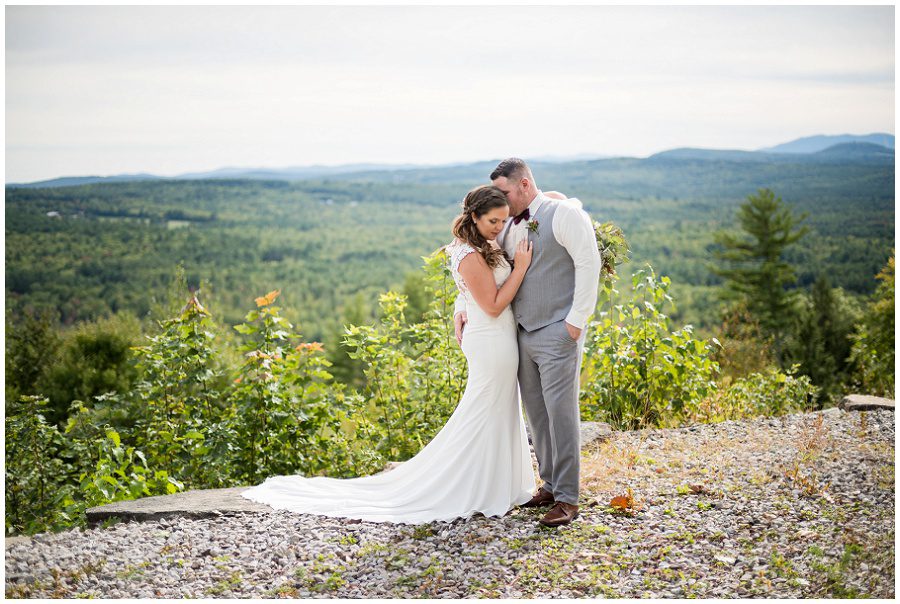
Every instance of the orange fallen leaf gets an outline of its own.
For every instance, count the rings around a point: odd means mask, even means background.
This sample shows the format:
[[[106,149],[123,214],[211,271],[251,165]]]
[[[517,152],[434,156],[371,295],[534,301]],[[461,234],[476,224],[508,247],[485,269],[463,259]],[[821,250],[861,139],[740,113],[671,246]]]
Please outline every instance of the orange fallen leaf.
[[[618,510],[626,512],[634,512],[642,508],[642,503],[635,500],[632,489],[629,487],[627,490],[626,495],[614,496],[610,502],[610,506]]]
[[[633,501],[626,496],[617,496],[612,498],[610,505],[613,507],[623,509],[628,509],[632,507]]]

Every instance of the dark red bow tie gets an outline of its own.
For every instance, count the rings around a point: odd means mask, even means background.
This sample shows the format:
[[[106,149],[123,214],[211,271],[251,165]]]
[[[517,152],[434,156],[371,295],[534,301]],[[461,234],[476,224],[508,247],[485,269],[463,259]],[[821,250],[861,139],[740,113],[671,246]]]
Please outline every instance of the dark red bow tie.
[[[527,207],[525,210],[513,218],[513,222],[516,226],[518,224],[523,220],[529,220],[530,216],[530,211]]]

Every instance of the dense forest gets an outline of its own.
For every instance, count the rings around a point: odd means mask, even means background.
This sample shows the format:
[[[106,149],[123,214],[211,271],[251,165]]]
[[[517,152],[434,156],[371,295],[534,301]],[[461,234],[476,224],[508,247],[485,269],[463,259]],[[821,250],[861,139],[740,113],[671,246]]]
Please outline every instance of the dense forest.
[[[301,322],[308,337],[321,341],[337,329],[348,306],[363,300],[372,314],[374,293],[402,285],[423,257],[448,241],[450,223],[466,190],[484,181],[493,164],[482,163],[458,167],[348,174],[319,181],[151,181],[37,189],[6,188],[6,293],[8,310],[51,309],[61,324],[68,325],[125,310],[144,318],[165,292],[177,265],[183,265],[192,288],[203,283],[206,296],[228,322],[238,321],[248,301],[259,291],[279,287],[293,320]],[[706,330],[718,324],[716,290],[721,280],[709,269],[714,231],[731,227],[738,204],[761,187],[772,189],[799,214],[804,214],[811,233],[787,253],[798,274],[797,287],[808,288],[821,275],[853,295],[871,294],[877,285],[874,277],[893,249],[894,162],[863,161],[843,163],[771,162],[688,157],[672,152],[645,159],[614,159],[533,166],[539,186],[579,197],[596,220],[615,222],[628,235],[636,265],[648,263],[672,280],[681,303],[672,317]]]
[[[81,524],[86,506],[185,489],[246,485],[276,472],[360,476],[416,454],[452,413],[465,382],[466,366],[452,333],[453,283],[439,248],[450,240],[449,226],[467,189],[483,182],[494,163],[441,168],[342,174],[319,180],[162,180],[6,189],[6,530],[29,533]],[[579,197],[595,220],[600,251],[616,271],[604,273],[596,315],[587,331],[580,403],[582,420],[604,420],[619,428],[681,425],[831,406],[845,390],[894,395],[894,161],[866,151],[779,157],[679,150],[642,160],[620,159],[533,165],[539,186]]]
[[[70,188],[7,191],[7,304],[14,312],[31,306],[52,308],[65,325],[127,310],[144,317],[165,294],[179,264],[184,266],[189,286],[196,289],[202,282],[209,303],[221,310],[225,319],[235,323],[256,294],[277,286],[310,338],[318,339],[339,320],[341,307],[357,292],[369,299],[400,281],[446,238],[447,225],[455,211],[449,198],[428,206],[419,202],[422,197],[433,199],[438,195],[426,187],[396,192],[387,186],[345,185],[299,185],[277,182],[186,181],[170,183],[98,185]]]

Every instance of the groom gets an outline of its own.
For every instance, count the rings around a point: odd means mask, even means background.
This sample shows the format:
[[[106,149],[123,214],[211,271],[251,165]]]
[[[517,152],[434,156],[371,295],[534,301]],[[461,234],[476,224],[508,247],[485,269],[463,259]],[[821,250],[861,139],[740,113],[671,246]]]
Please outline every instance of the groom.
[[[534,244],[532,262],[512,303],[512,309],[518,323],[519,366],[518,378],[543,486],[523,507],[553,506],[540,521],[545,527],[569,524],[578,514],[580,457],[579,380],[585,328],[596,304],[601,262],[591,219],[576,201],[550,198],[538,189],[530,169],[522,159],[510,158],[501,162],[490,175],[492,182],[506,194],[510,207],[510,216],[496,241],[513,258],[517,242],[526,237]],[[456,312],[455,319],[457,340],[461,339],[466,317],[464,312]]]

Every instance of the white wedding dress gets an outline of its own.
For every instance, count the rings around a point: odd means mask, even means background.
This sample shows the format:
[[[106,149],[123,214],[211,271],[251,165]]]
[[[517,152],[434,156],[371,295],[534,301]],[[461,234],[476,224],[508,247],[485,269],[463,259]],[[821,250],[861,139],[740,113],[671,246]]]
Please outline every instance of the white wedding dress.
[[[487,516],[502,516],[514,506],[529,501],[536,486],[517,386],[518,351],[516,322],[509,306],[496,319],[487,315],[475,302],[458,271],[459,263],[466,255],[477,252],[467,244],[456,242],[447,247],[452,274],[465,299],[468,319],[461,347],[468,363],[468,380],[463,396],[453,414],[435,437],[415,456],[391,471],[375,475],[348,479],[294,475],[269,477],[263,483],[241,492],[242,497],[282,510],[371,521],[413,524],[467,518],[479,512]],[[498,288],[507,279],[511,271],[505,260],[493,271]]]

